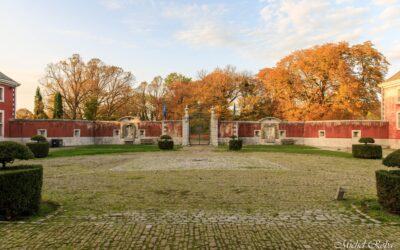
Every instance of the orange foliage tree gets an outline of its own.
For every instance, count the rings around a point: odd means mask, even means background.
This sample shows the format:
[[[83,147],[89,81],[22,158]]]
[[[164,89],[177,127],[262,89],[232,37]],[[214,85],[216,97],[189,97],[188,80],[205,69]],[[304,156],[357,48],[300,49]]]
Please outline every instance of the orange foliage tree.
[[[368,42],[351,46],[345,42],[339,43],[330,43],[308,49],[296,51],[279,61],[274,68],[267,68],[260,71],[257,77],[264,85],[272,100],[277,103],[274,115],[288,120],[316,120],[339,119],[361,119],[379,116],[379,91],[378,84],[382,82],[387,71],[388,63],[385,57],[373,47],[372,43]]]

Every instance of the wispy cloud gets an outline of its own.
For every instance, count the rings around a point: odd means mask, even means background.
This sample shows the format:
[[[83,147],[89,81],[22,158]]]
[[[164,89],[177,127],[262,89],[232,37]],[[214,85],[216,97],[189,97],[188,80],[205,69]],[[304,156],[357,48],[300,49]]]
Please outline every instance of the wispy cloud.
[[[55,33],[56,33],[63,36],[72,38],[81,39],[89,41],[96,43],[99,43],[105,45],[115,45],[119,46],[123,48],[135,48],[136,46],[133,42],[121,41],[109,37],[92,34],[88,32],[85,32],[77,30],[56,30]]]
[[[268,57],[269,59],[276,60],[294,50],[326,42],[348,41],[352,43],[361,42],[371,37],[376,37],[383,33],[391,30],[400,23],[398,0],[374,0],[360,6],[355,0],[322,0],[318,1],[312,0],[284,0],[280,1],[272,0],[260,0],[259,2],[263,5],[258,14],[260,22],[247,26],[237,22],[233,22],[229,19],[232,15],[227,7],[223,5],[192,4],[174,5],[164,9],[164,15],[181,21],[182,27],[175,34],[176,39],[195,47],[212,47],[233,48],[242,56],[259,59]],[[381,6],[379,8],[373,7],[377,5]]]

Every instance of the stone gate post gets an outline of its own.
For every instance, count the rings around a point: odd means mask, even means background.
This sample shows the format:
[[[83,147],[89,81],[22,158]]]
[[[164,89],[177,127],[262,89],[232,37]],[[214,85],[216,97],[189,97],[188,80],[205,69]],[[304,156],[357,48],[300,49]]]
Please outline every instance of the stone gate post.
[[[218,146],[218,120],[215,114],[215,110],[213,106],[211,109],[210,130],[210,145],[214,146]]]
[[[189,145],[189,113],[187,105],[185,108],[185,114],[182,121],[182,145],[185,146]]]

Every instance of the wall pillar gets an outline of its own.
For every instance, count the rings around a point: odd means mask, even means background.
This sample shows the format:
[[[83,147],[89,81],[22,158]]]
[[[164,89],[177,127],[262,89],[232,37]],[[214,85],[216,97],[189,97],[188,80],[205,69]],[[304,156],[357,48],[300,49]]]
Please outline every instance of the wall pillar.
[[[166,135],[166,129],[164,120],[163,119],[162,124],[161,131],[162,135]]]
[[[215,114],[215,110],[213,106],[211,109],[210,130],[210,145],[214,146],[218,146],[218,120]]]
[[[182,121],[182,145],[185,146],[189,145],[189,115],[188,108],[186,105],[185,110],[185,114]]]

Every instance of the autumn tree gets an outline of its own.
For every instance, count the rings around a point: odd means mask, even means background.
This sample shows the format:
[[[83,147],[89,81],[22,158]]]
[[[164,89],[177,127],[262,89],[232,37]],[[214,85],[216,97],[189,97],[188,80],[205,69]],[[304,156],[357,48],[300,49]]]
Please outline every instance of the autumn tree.
[[[46,73],[41,82],[46,89],[49,96],[54,96],[56,92],[61,94],[64,104],[64,113],[66,118],[73,119],[80,119],[84,118],[88,102],[92,104],[95,98],[98,106],[95,110],[94,116],[105,120],[112,119],[116,119],[115,114],[132,96],[133,91],[132,86],[135,77],[129,72],[125,72],[122,68],[105,64],[100,59],[92,59],[86,64],[78,54],[74,54],[72,57],[54,64],[49,64],[46,69]]]
[[[87,66],[89,77],[89,94],[88,103],[97,103],[98,107],[96,111],[95,117],[105,120],[112,120],[116,119],[115,114],[132,96],[133,92],[132,86],[135,78],[130,72],[125,72],[121,67],[107,65],[98,59],[93,59],[88,62]],[[95,98],[96,102],[93,101]]]
[[[62,97],[60,93],[58,92],[57,92],[54,97],[53,117],[53,119],[59,119],[63,118],[63,110]]]
[[[34,118],[37,119],[47,119],[48,117],[44,110],[44,104],[42,95],[39,87],[37,87],[35,96],[34,101]]]
[[[335,43],[330,43],[308,49],[296,51],[279,61],[274,68],[264,69],[259,72],[258,77],[264,84],[267,94],[278,104],[275,113],[279,113],[284,119],[293,120],[350,119],[361,119],[366,117],[370,111],[375,109],[379,104],[378,95],[379,91],[378,84],[382,82],[387,71],[388,63],[383,55],[376,50],[370,42],[351,46],[347,42]]]
[[[85,64],[79,54],[75,54],[69,58],[56,63],[52,63],[47,66],[45,75],[41,81],[42,85],[46,88],[48,94],[53,95],[58,92],[61,94],[65,104],[65,108],[64,112],[66,117],[72,119],[82,118],[82,107],[88,95],[88,76],[85,65]]]
[[[33,113],[29,110],[25,108],[21,108],[16,111],[16,118],[19,119],[34,119],[34,117]]]

